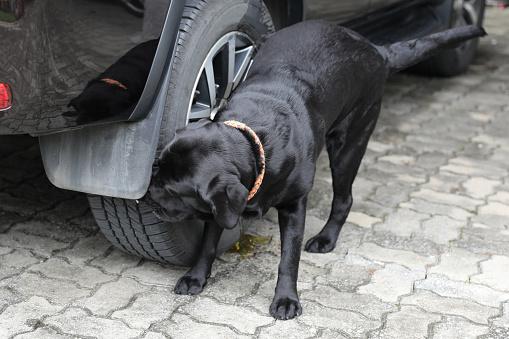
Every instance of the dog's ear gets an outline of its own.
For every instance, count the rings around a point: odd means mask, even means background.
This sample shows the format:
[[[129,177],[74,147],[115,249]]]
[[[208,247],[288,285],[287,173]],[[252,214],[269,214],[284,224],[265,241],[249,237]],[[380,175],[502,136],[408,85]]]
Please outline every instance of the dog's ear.
[[[238,223],[247,203],[248,191],[242,184],[238,183],[239,184],[232,184],[225,187],[213,195],[210,200],[212,212],[218,225],[226,229],[233,229]]]

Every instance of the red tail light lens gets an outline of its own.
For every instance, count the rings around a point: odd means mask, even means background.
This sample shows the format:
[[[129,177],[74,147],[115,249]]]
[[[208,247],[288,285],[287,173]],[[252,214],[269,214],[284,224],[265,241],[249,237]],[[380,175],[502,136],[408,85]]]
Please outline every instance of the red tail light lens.
[[[12,92],[9,85],[5,83],[0,83],[0,111],[9,109],[12,105]]]

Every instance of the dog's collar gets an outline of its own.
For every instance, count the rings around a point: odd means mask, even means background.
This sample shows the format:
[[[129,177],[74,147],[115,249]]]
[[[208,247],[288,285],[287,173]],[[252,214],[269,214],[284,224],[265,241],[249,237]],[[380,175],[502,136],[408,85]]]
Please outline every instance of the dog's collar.
[[[233,120],[229,120],[224,122],[225,125],[232,127],[239,130],[249,136],[252,141],[258,149],[258,158],[260,168],[260,172],[256,178],[253,186],[248,195],[247,201],[250,201],[257,193],[262,184],[265,174],[266,163],[265,158],[265,152],[261,141],[258,136],[250,127],[243,123]]]
[[[109,78],[101,78],[100,81],[105,83],[109,85],[116,86],[124,90],[126,90],[128,89],[127,86],[126,86],[120,82],[120,81]]]

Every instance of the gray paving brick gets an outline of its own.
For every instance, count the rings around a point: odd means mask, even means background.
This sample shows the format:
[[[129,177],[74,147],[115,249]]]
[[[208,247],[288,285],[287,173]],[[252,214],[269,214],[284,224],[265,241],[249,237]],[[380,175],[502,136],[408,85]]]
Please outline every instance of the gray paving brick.
[[[504,301],[509,299],[509,293],[498,291],[483,285],[447,280],[447,279],[440,276],[433,275],[429,275],[425,280],[420,280],[415,283],[415,288],[420,289],[429,290],[441,296],[450,297],[461,298],[474,301],[480,304],[493,307],[497,307]]]
[[[359,337],[365,335],[368,331],[379,327],[381,323],[380,321],[371,320],[360,313],[349,311],[327,308],[323,307],[311,302],[303,301],[301,306],[306,310],[300,317],[298,321],[308,326],[315,326],[329,328],[347,334],[347,335]]]
[[[70,264],[63,260],[58,258],[50,258],[50,259],[42,263],[30,267],[29,271],[38,272],[47,277],[55,279],[70,281],[74,282],[76,285],[85,287],[92,288],[99,284],[113,280],[115,277],[110,275],[106,275],[96,268],[88,266],[81,266]]]
[[[231,338],[248,339],[252,336],[239,334],[239,332],[227,325],[206,323],[199,322],[187,315],[177,313],[173,315],[171,321],[164,321],[155,325],[154,324],[154,329],[158,330],[172,338],[179,339],[197,339],[208,338],[215,339]]]
[[[481,326],[477,324],[474,324],[463,319],[458,317],[448,317],[443,321],[434,325],[433,330],[433,338],[442,338],[475,339],[487,333],[490,329],[486,326]]]
[[[38,327],[37,329],[31,332],[26,332],[15,336],[14,338],[19,339],[69,339],[74,338],[70,335],[67,335],[58,333],[57,331],[51,328],[45,327]]]
[[[336,309],[358,312],[373,320],[379,320],[384,313],[392,312],[396,310],[395,306],[391,304],[383,302],[376,298],[370,295],[366,295],[344,292],[340,292],[328,286],[318,286],[317,288],[311,291],[302,292],[301,299],[312,301],[329,308]]]
[[[36,323],[41,320],[42,317],[53,314],[59,311],[63,307],[51,305],[45,298],[33,296],[26,301],[16,304],[14,304],[6,308],[0,315],[0,336],[5,338],[14,334],[32,330]]]
[[[375,332],[370,335],[371,338],[397,339],[402,338],[414,339],[426,338],[428,335],[428,326],[434,322],[438,322],[441,318],[439,315],[427,313],[416,307],[412,306],[401,306],[401,310],[397,312],[388,315],[385,327],[381,330]]]
[[[487,259],[488,255],[481,255],[472,253],[463,249],[453,247],[447,252],[441,255],[439,264],[434,266],[429,269],[429,273],[434,273],[446,276],[450,279],[467,282],[471,279],[469,278],[479,272],[478,262]]]
[[[34,273],[23,273],[0,281],[0,287],[4,287],[15,291],[25,297],[36,296],[40,296],[45,298],[52,302],[59,304],[67,305],[73,300],[87,295],[91,292],[86,289],[79,288],[74,284],[69,282],[46,278]]]
[[[111,316],[112,319],[121,319],[132,327],[146,329],[148,329],[152,323],[155,323],[169,317],[179,304],[179,300],[172,295],[160,292],[150,292],[135,296],[130,304],[123,309],[113,312]]]
[[[373,274],[373,278],[369,284],[361,286],[358,290],[359,293],[366,294],[370,294],[375,296],[382,300],[390,303],[394,303],[398,302],[399,297],[410,293],[413,289],[414,284],[416,281],[425,277],[425,272],[421,270],[411,270],[402,266],[394,264],[387,264],[384,268],[377,271]]]
[[[437,313],[447,315],[454,315],[461,316],[474,322],[480,324],[488,325],[488,319],[498,314],[499,310],[497,308],[485,306],[468,300],[463,299],[442,297],[436,294],[426,291],[418,291],[417,293],[401,298],[401,305],[414,305],[430,313]]]
[[[74,302],[74,305],[86,308],[95,314],[102,316],[106,316],[121,308],[127,307],[135,295],[148,291],[149,288],[136,282],[135,280],[127,278],[122,278],[117,281],[108,282],[104,284],[102,284],[92,296],[81,299]]]
[[[44,320],[44,323],[59,328],[61,332],[75,336],[92,336],[98,338],[110,339],[111,338],[133,338],[142,334],[143,330],[129,328],[126,324],[118,320],[114,320],[96,317],[88,315],[85,311],[78,308],[69,308],[63,313],[49,317]]]
[[[250,334],[254,334],[257,328],[274,322],[274,319],[268,315],[261,315],[253,311],[248,308],[220,303],[212,299],[203,297],[198,297],[196,300],[182,307],[182,310],[195,318],[200,318],[207,322],[228,325],[243,333]]]

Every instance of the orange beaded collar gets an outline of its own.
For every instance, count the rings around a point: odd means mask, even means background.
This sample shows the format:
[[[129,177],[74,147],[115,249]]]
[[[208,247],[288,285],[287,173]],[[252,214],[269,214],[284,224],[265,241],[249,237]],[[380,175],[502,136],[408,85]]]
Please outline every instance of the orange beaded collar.
[[[103,78],[99,80],[109,85],[115,86],[120,88],[124,90],[125,90],[129,89],[125,85],[118,81],[110,78]]]
[[[260,171],[256,179],[252,188],[249,193],[247,201],[249,201],[255,196],[262,184],[264,178],[266,165],[265,158],[265,152],[262,144],[258,136],[250,127],[243,123],[234,120],[224,121],[225,125],[232,127],[241,131],[251,138],[254,143],[258,149]]]

